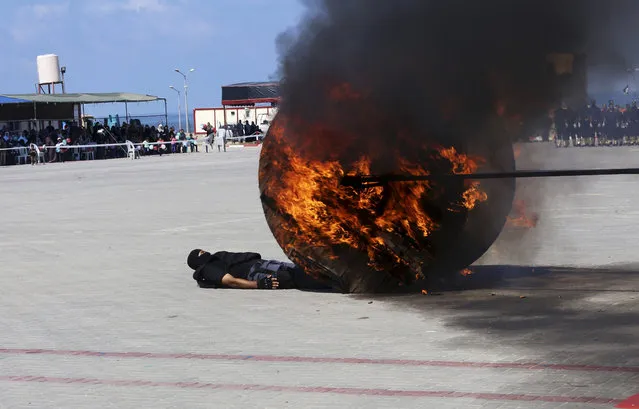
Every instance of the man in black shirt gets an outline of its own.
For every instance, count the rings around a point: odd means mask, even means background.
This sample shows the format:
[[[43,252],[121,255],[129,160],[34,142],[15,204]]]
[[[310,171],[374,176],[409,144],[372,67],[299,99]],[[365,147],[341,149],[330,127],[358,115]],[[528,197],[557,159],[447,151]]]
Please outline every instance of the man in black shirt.
[[[199,248],[191,251],[187,259],[188,266],[194,270],[193,277],[201,288],[267,289],[288,289],[292,288],[310,290],[332,290],[331,286],[306,275],[302,269],[293,264],[274,260],[264,260],[259,253],[246,252],[238,253],[222,251],[212,254]]]

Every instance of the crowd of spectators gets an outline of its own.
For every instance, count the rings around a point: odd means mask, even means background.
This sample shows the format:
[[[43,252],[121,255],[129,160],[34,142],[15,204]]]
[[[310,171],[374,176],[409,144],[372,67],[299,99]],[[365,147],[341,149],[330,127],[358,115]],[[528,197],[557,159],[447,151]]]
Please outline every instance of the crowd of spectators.
[[[557,146],[561,147],[578,146],[616,146],[635,145],[639,144],[639,108],[636,102],[622,106],[616,104],[612,101],[599,107],[595,100],[580,108],[574,109],[565,105],[554,112],[554,126]]]
[[[231,134],[230,138],[235,139],[241,142],[251,142],[262,138],[263,132],[261,128],[253,121],[249,124],[248,119],[244,123],[240,120],[234,125],[222,125],[221,128],[223,128]],[[210,122],[201,127],[206,132],[209,139],[216,133],[217,130]]]
[[[127,140],[137,144],[141,155],[160,155],[198,151],[197,141],[192,134],[187,135],[182,128],[177,130],[173,127],[144,125],[137,119],[130,122],[109,126],[99,122],[89,123],[84,127],[73,125],[65,125],[62,129],[57,129],[50,125],[43,129],[18,132],[13,132],[3,127],[0,131],[0,166],[22,163],[32,147],[37,146],[44,162],[67,161],[89,159],[107,159],[127,156],[127,148],[123,146],[102,146],[106,144],[124,144]],[[595,100],[590,103],[577,109],[564,105],[552,115],[552,125],[546,127],[540,139],[545,140],[552,139],[553,132],[558,147],[579,146],[612,146],[639,145],[639,107],[637,102],[621,106],[612,101],[599,107]],[[253,138],[259,139],[263,132],[257,124],[246,121],[224,126],[233,139],[240,139],[246,142]],[[216,133],[216,128],[209,123],[202,128],[207,132],[207,140]],[[82,148],[72,146],[91,146]]]
[[[127,156],[127,149],[125,145],[113,146],[102,146],[110,144],[124,144],[127,140],[140,145],[139,153],[143,155],[166,154],[191,152],[199,150],[196,141],[192,134],[187,135],[182,129],[160,125],[158,127],[142,124],[137,120],[133,120],[129,123],[122,123],[121,125],[107,126],[101,123],[90,123],[85,127],[73,125],[66,125],[62,128],[58,129],[50,125],[39,131],[33,129],[29,131],[15,132],[10,131],[6,128],[0,129],[0,166],[10,165],[23,163],[23,159],[29,150],[37,148],[42,154],[45,163],[90,159],[107,159]],[[74,148],[74,146],[87,146],[82,148]]]
[[[231,126],[231,130],[234,132],[235,136],[251,136],[262,133],[258,125],[257,125],[252,121],[249,125],[249,121],[247,119],[243,124],[241,120],[234,126]]]

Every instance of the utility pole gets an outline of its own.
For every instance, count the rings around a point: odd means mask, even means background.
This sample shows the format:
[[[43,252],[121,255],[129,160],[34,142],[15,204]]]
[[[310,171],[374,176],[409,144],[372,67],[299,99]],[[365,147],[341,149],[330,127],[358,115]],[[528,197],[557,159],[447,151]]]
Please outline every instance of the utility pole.
[[[178,96],[177,100],[178,106],[178,131],[182,128],[181,113],[181,92],[172,85],[168,87],[176,92],[177,92]],[[167,126],[168,128],[168,124],[167,122]]]
[[[183,76],[184,82],[184,86],[185,108],[185,117],[186,131],[187,135],[190,132],[189,127],[189,119],[188,98],[188,81],[187,74],[184,73],[178,69],[175,69],[175,73],[176,72]],[[196,69],[192,68],[187,73],[191,73],[195,71],[195,70]]]

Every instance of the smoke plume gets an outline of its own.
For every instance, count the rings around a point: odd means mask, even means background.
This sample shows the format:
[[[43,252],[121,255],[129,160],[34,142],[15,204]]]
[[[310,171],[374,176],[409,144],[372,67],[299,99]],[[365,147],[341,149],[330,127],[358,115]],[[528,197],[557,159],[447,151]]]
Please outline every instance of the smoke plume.
[[[308,0],[308,14],[300,26],[295,41],[285,35],[286,44],[281,44],[282,110],[310,122],[320,121],[328,127],[351,128],[372,138],[382,130],[387,134],[380,141],[392,140],[390,133],[397,131],[448,143],[490,134],[481,132],[500,106],[504,106],[506,116],[536,119],[562,99],[555,75],[550,75],[546,55],[555,52],[586,52],[595,39],[600,40],[613,2],[596,0],[490,0],[478,1],[456,0],[406,0],[384,1],[356,0]],[[340,100],[338,113],[327,114],[325,107],[336,103],[327,88],[345,83],[355,92],[362,94],[373,111],[361,112],[359,101]],[[343,132],[326,135],[327,141],[338,148],[349,146]]]

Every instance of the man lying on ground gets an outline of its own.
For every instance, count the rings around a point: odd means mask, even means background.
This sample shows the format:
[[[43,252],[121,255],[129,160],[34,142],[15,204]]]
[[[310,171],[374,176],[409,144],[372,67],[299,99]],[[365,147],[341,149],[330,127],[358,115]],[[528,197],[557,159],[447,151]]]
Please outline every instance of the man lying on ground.
[[[201,288],[267,289],[292,289],[326,291],[333,290],[330,285],[315,279],[306,274],[301,268],[291,263],[274,260],[264,260],[259,253],[245,252],[240,253],[221,251],[212,254],[199,248],[191,251],[187,259],[188,266],[194,270],[193,277]]]

